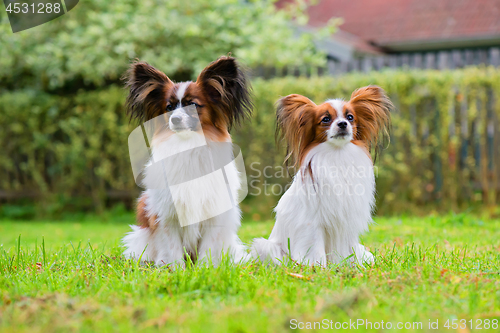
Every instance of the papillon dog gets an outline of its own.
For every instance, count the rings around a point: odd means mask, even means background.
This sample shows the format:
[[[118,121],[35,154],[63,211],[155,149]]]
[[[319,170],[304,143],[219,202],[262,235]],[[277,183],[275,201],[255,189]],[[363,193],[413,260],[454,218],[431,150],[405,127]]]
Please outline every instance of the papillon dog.
[[[375,181],[373,164],[370,152],[372,148],[376,148],[381,140],[388,137],[390,124],[390,111],[394,107],[382,88],[375,86],[367,86],[353,92],[349,101],[333,99],[319,105],[304,96],[293,94],[279,100],[277,108],[277,130],[278,138],[284,139],[287,145],[287,160],[293,159],[295,167],[299,167],[290,187],[281,198],[275,209],[276,222],[269,239],[255,239],[252,246],[251,254],[264,261],[270,259],[279,264],[286,256],[298,262],[324,266],[328,263],[338,263],[347,258],[360,263],[373,261],[373,255],[359,243],[359,235],[368,230],[374,205]]]
[[[237,204],[229,209],[223,203],[229,193],[235,197],[241,186],[238,170],[231,162],[225,166],[223,174],[214,164],[212,153],[216,144],[231,144],[230,127],[249,117],[253,108],[250,99],[250,86],[242,70],[233,57],[222,57],[205,67],[195,82],[174,83],[162,72],[143,62],[134,62],[125,76],[128,89],[127,108],[131,119],[138,119],[144,125],[164,120],[164,124],[155,128],[151,134],[150,146],[151,158],[144,168],[142,183],[146,189],[139,197],[137,207],[137,223],[123,239],[126,257],[151,261],[158,265],[185,266],[188,256],[191,261],[211,260],[214,265],[218,264],[223,254],[229,255],[234,262],[239,262],[247,256],[244,246],[236,234],[240,225],[241,213]],[[168,179],[168,187],[164,184]]]

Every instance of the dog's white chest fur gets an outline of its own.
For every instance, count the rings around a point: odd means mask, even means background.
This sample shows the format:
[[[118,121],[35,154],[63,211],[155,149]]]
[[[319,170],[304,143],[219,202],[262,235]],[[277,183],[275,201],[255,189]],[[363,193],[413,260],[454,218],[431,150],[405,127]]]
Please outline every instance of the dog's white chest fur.
[[[210,143],[206,144],[203,137],[197,133],[193,133],[191,138],[184,138],[174,135],[166,141],[156,145],[157,148],[153,149],[153,160],[158,162],[149,164],[145,171],[146,175],[144,181],[145,186],[148,190],[148,195],[151,199],[151,206],[158,207],[158,215],[162,221],[175,221],[183,227],[203,221],[219,215],[229,210],[234,206],[237,192],[241,185],[239,179],[237,170],[233,162],[232,152],[230,143]],[[221,163],[221,160],[229,163]]]
[[[316,210],[316,216],[321,224],[326,228],[332,227],[344,232],[360,233],[366,230],[367,224],[371,219],[371,212],[374,202],[374,195],[375,185],[372,161],[362,148],[350,142],[341,148],[335,147],[328,141],[312,149],[305,159],[304,166],[310,165],[311,174],[303,175],[303,171],[296,175],[292,187],[306,193],[309,199],[305,203],[309,209]],[[281,200],[277,208],[277,210],[281,208]]]
[[[371,219],[371,213],[374,202],[374,193],[375,185],[372,161],[362,148],[350,143],[340,148],[326,141],[312,149],[303,161],[301,170],[297,173],[289,190],[283,195],[275,209],[276,215],[276,224],[268,241],[260,239],[254,243],[254,254],[261,257],[279,258],[290,251],[291,259],[313,263],[338,262],[355,252],[359,261],[368,259],[363,247],[358,242],[359,235],[367,230]]]

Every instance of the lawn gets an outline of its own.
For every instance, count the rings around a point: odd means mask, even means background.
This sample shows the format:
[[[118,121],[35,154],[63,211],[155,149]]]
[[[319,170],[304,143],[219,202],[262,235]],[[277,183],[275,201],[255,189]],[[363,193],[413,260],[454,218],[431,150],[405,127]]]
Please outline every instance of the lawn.
[[[121,257],[120,239],[128,230],[127,224],[134,221],[130,214],[118,219],[87,218],[81,221],[0,221],[0,332],[45,332],[68,331],[103,332],[109,331],[254,332],[262,331],[273,332],[292,330],[296,328],[342,328],[346,331],[443,331],[458,332],[481,331],[499,331],[500,309],[500,220],[483,220],[462,214],[424,218],[407,217],[393,218],[377,218],[369,233],[363,237],[363,243],[376,254],[376,264],[364,267],[341,264],[322,269],[301,266],[291,263],[284,267],[268,266],[255,262],[244,265],[223,264],[217,268],[197,266],[177,271],[140,265]],[[252,238],[269,235],[273,222],[244,222],[240,232],[242,240],[248,243]]]

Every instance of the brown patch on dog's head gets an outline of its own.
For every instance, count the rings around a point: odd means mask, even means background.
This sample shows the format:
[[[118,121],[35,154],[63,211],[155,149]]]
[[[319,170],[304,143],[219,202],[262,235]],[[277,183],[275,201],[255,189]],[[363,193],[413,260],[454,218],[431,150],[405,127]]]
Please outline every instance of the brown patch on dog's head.
[[[250,87],[245,75],[238,64],[235,58],[224,56],[213,62],[204,69],[197,78],[196,84],[205,97],[206,96],[213,112],[214,119],[230,129],[233,125],[238,124],[243,120],[250,117],[253,106],[250,97]]]
[[[354,140],[358,140],[363,142],[369,151],[374,147],[376,155],[378,153],[379,143],[389,139],[391,121],[390,114],[394,106],[383,89],[377,86],[368,86],[358,89],[353,92],[350,100],[344,105],[344,112],[354,114],[353,129],[353,136]]]
[[[136,61],[130,67],[124,76],[126,83],[126,87],[129,88],[129,94],[126,101],[127,113],[131,119],[137,119],[142,123],[164,113],[166,102],[165,98],[169,90],[173,88],[174,84],[166,75],[152,66],[144,62]]]
[[[328,103],[317,105],[305,96],[293,94],[283,98],[278,101],[277,110],[277,128],[276,135],[277,139],[284,139],[287,147],[287,154],[284,162],[292,161],[292,166],[297,166],[301,164],[304,158],[311,149],[317,145],[327,140],[326,132],[330,124],[323,121],[326,118],[335,119],[337,115],[337,111]]]

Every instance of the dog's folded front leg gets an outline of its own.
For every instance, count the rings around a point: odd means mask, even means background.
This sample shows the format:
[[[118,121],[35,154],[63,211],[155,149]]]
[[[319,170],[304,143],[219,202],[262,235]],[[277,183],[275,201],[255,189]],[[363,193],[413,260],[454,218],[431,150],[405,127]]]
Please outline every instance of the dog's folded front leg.
[[[161,266],[168,265],[174,268],[179,267],[185,267],[185,263],[184,258],[185,253],[184,248],[182,244],[181,238],[178,232],[167,227],[165,227],[155,231],[152,238],[156,249],[156,255],[154,260],[156,265]]]
[[[245,250],[244,246],[237,235],[236,227],[232,226],[224,226],[219,225],[215,226],[211,226],[204,228],[203,234],[199,248],[198,255],[199,253],[198,261],[203,262],[203,261],[208,262],[208,258],[214,266],[218,266],[224,254],[225,255],[229,256],[231,261],[235,263],[238,263],[247,259],[248,255]]]
[[[208,262],[210,260],[214,266],[218,266],[223,256],[229,256],[231,261],[235,263],[238,263],[246,259],[247,256],[244,248],[236,234],[232,235],[222,228],[218,227],[213,227],[208,229],[200,245],[198,262]]]
[[[295,245],[291,240],[290,244],[290,248],[292,259],[299,262],[304,264],[313,265],[326,266],[327,260],[326,256],[324,235],[322,231],[318,229],[310,230],[306,233],[305,237],[295,238],[300,241]]]
[[[228,245],[227,230],[224,230],[224,227],[214,226],[206,227],[198,250],[198,262],[208,263],[211,262],[214,266],[218,266],[220,262],[222,256],[222,252],[227,252]]]

